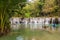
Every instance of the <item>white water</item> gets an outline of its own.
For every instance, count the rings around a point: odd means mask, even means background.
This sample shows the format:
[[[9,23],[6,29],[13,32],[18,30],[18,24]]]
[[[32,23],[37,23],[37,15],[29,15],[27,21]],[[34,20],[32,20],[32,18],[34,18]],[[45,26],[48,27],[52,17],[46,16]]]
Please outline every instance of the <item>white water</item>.
[[[43,26],[46,25],[44,26],[49,26],[49,22],[51,18],[30,18],[30,21],[28,20],[29,18],[26,18],[24,19],[22,24],[20,22],[21,19],[19,18],[12,18],[14,19],[10,19],[11,24],[11,28],[14,29],[19,29],[21,26],[23,23],[23,27],[33,29],[42,29]],[[55,18],[52,18],[52,23],[54,19]],[[60,17],[59,20],[60,22]]]

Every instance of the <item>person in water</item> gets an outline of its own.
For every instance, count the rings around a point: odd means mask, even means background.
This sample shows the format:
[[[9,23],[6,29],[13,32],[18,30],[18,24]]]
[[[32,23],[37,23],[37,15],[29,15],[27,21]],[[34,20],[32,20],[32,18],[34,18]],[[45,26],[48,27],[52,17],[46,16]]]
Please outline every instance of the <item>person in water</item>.
[[[58,18],[55,18],[53,21],[53,28],[56,29],[58,28],[58,24],[59,24]]]

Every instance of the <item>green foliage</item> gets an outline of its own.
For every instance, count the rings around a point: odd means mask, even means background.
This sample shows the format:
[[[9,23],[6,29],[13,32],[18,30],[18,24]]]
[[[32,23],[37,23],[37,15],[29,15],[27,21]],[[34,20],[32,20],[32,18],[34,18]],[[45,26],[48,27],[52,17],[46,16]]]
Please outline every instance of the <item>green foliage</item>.
[[[30,13],[25,13],[25,17],[30,17]]]
[[[10,24],[9,20],[11,16],[12,17],[15,13],[14,14],[15,8],[19,8],[17,7],[18,3],[27,1],[25,0],[0,0],[0,15],[1,13],[0,18],[0,23],[1,21],[0,25],[1,23],[0,30],[1,28],[0,34],[3,33],[3,34],[7,31],[8,32],[10,26],[9,22]],[[5,31],[5,29],[6,29],[6,30]]]
[[[18,5],[16,6],[17,7],[13,9],[15,10],[14,13],[18,13],[14,15],[19,15],[21,17],[33,17],[40,16],[40,12],[42,11],[42,6],[45,4],[41,1],[37,0],[33,3],[24,3],[26,2],[18,3]]]

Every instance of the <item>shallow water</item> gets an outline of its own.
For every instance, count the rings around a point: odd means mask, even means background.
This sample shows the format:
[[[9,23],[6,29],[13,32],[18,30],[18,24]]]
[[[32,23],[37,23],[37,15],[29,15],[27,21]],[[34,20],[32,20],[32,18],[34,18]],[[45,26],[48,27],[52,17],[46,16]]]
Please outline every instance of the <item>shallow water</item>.
[[[26,23],[21,23],[21,24],[11,24],[11,28],[12,30],[15,30],[15,32],[17,32],[18,34],[21,34],[15,37],[14,39],[16,39],[16,40],[46,40],[47,39],[47,40],[50,40],[51,39],[51,40],[55,40],[54,38],[55,38],[55,34],[54,35],[51,35],[49,32],[45,32],[45,31],[43,32],[43,30],[40,30],[43,29],[43,26],[45,26],[45,24],[43,22],[39,21],[38,23],[35,21],[35,23],[34,22],[33,23],[27,23],[27,22]],[[50,24],[47,24],[48,28],[50,26]],[[59,40],[60,38],[56,38],[57,40]],[[57,37],[59,36],[60,34],[59,35],[56,33],[56,35],[58,35]],[[60,24],[59,24],[59,28],[60,28]],[[51,28],[53,27],[51,26]],[[17,29],[18,31],[16,31]],[[30,31],[30,30],[32,30]],[[21,36],[21,35],[23,35]],[[42,36],[44,36],[42,37]],[[20,29],[21,29],[21,30]],[[49,30],[49,29],[48,29]],[[19,32],[18,31],[19,31]],[[60,31],[59,31],[60,32]],[[16,34],[17,35],[17,34]],[[53,38],[52,38],[53,37]]]
[[[42,29],[44,25],[45,26],[51,27],[50,26],[52,27],[53,26],[48,24],[46,25],[39,23],[41,24],[39,24],[32,23],[28,24],[19,24],[11,25],[11,29],[14,30],[18,30],[22,28],[25,28],[23,29],[28,28],[32,30],[33,28],[33,30],[36,29]],[[60,27],[60,23],[59,25],[56,26]]]

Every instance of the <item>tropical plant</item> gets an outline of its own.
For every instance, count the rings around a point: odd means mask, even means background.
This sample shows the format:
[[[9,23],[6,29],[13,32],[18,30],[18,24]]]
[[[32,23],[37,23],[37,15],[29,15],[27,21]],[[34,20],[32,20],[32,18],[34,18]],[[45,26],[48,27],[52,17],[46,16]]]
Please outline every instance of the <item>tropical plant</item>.
[[[9,32],[10,28],[10,26],[9,22],[10,24],[9,20],[15,13],[14,12],[15,7],[16,8],[18,7],[16,7],[18,3],[25,2],[27,0],[0,0],[0,15],[1,13],[0,18],[0,23],[1,21],[0,26],[1,24],[0,29],[0,35],[4,34],[8,32]]]

